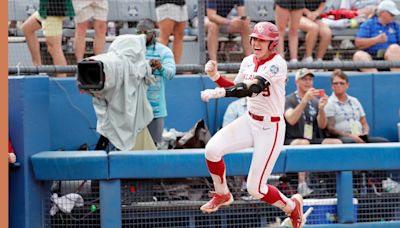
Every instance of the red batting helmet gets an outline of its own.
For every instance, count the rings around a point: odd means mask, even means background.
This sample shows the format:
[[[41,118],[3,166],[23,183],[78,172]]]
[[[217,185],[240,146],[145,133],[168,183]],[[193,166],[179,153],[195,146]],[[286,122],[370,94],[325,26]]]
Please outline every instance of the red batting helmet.
[[[272,51],[275,49],[278,44],[279,38],[279,33],[277,27],[273,24],[269,22],[260,22],[255,25],[251,34],[250,35],[251,38],[255,38],[267,41],[271,41],[270,45],[269,46],[269,50]]]

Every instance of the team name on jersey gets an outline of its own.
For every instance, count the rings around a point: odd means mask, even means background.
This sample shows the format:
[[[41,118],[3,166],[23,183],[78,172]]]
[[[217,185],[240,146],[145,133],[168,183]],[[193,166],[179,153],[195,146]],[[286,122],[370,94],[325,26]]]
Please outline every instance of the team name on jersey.
[[[255,77],[255,75],[253,74],[243,74],[244,76],[244,80],[253,80]]]

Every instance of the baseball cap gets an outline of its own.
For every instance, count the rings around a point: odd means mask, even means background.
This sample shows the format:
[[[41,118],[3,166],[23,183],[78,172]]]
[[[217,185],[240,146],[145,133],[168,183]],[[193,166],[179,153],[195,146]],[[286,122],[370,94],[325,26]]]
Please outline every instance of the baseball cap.
[[[387,11],[393,15],[397,16],[400,15],[400,11],[397,8],[396,3],[390,0],[384,0],[378,5],[377,10],[379,12],[383,11]]]
[[[295,77],[296,82],[297,80],[302,78],[308,75],[312,76],[313,78],[314,76],[314,75],[313,71],[306,68],[301,68],[303,69],[300,69],[296,72]]]
[[[139,21],[136,28],[138,32],[139,31],[142,32],[153,31],[155,27],[154,24],[154,22],[148,19],[143,19]]]

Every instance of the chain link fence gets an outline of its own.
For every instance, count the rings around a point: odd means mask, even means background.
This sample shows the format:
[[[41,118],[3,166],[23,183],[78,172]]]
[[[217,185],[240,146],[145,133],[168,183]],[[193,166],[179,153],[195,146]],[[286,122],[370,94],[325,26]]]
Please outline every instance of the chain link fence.
[[[121,195],[122,227],[197,227],[273,227],[281,223],[287,216],[279,209],[251,197],[246,190],[246,176],[241,176],[228,177],[228,184],[235,200],[233,204],[228,207],[223,207],[215,214],[203,214],[198,208],[210,199],[208,194],[213,188],[212,179],[205,178],[156,179],[152,180],[140,179],[127,179],[121,181]],[[53,183],[52,191],[48,198],[43,199],[45,227],[100,227],[100,207],[98,182],[94,181],[57,181]],[[353,171],[353,194],[354,214],[357,223],[388,221],[400,221],[400,181],[399,177],[400,170],[386,171],[365,171]],[[304,195],[304,211],[311,210],[307,218],[307,224],[337,224],[336,172],[311,172],[306,175],[306,181],[311,191]],[[285,195],[289,196],[297,192],[298,182],[296,173],[288,173],[284,174],[274,174],[269,179],[269,183],[278,187]],[[81,195],[83,204],[78,204],[78,199],[71,200],[71,193]],[[51,207],[60,208],[55,214],[51,214]],[[56,193],[58,194],[58,198],[50,198]]]

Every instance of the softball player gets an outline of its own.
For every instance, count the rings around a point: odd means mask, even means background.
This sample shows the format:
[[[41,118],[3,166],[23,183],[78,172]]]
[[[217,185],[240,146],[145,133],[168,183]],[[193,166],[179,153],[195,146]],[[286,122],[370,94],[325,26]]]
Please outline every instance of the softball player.
[[[217,70],[217,62],[210,60],[205,66],[205,73],[220,86],[214,89],[208,89],[201,92],[201,99],[207,102],[210,98],[231,97],[248,97],[248,112],[217,132],[206,145],[205,152],[206,162],[214,183],[215,190],[212,194],[212,199],[199,209],[207,214],[217,211],[220,206],[227,206],[233,202],[233,197],[228,188],[226,181],[226,171],[223,156],[230,152],[252,147],[254,148],[252,160],[247,180],[247,187],[249,194],[256,198],[278,207],[289,215],[294,228],[300,228],[305,223],[303,213],[303,199],[298,193],[290,199],[283,195],[275,186],[267,184],[267,180],[283,146],[285,131],[285,122],[283,118],[285,99],[285,86],[287,78],[287,63],[275,50],[279,41],[279,34],[276,26],[268,22],[261,22],[256,24],[250,36],[250,41],[254,54],[245,57],[241,64],[239,72],[233,82],[221,77]]]

